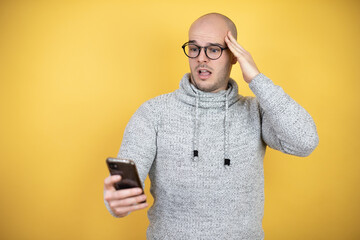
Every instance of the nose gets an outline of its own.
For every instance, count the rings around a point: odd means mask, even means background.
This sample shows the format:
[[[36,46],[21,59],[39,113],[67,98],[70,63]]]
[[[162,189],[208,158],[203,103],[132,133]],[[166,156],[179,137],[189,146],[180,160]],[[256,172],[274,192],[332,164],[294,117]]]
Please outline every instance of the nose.
[[[200,62],[208,62],[209,60],[205,53],[205,49],[203,47],[200,51],[200,53],[198,57],[197,56],[197,61]]]

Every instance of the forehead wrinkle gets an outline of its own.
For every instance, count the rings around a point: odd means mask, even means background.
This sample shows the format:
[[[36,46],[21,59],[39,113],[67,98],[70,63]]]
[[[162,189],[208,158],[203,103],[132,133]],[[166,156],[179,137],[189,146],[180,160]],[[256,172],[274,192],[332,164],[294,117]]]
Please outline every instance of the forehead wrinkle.
[[[217,42],[206,42],[206,44],[211,45],[217,45],[218,44],[223,45],[221,43]],[[194,40],[189,40],[189,43],[198,43],[198,41]]]
[[[222,46],[223,44],[215,42],[207,42],[205,46],[215,45],[219,45]],[[189,40],[189,43],[194,43],[198,44],[199,43],[195,40]]]

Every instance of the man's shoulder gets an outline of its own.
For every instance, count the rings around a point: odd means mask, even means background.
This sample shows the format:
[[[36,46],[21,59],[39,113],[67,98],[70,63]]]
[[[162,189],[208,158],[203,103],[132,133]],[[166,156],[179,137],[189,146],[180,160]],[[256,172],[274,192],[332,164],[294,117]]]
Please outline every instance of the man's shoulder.
[[[139,111],[149,111],[154,113],[157,112],[159,113],[160,112],[170,103],[172,98],[173,99],[174,92],[169,93],[163,94],[162,94],[145,101],[145,102],[142,103],[138,110]]]
[[[157,124],[161,118],[163,114],[164,110],[168,108],[168,103],[172,101],[169,99],[171,99],[173,95],[173,93],[167,93],[165,94],[159,95],[148,100],[142,103],[138,109],[136,111],[132,117],[133,118],[135,119],[139,117],[147,119],[147,121]]]
[[[173,98],[174,92],[169,92],[171,93],[162,94],[152,98],[144,102],[143,105],[151,106],[155,107],[159,106],[163,106],[166,103]]]

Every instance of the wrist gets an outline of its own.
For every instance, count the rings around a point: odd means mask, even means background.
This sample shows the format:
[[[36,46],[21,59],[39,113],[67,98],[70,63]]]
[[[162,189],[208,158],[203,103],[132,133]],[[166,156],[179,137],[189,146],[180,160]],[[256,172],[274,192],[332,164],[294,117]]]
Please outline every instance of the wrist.
[[[256,72],[250,76],[246,77],[244,75],[244,79],[246,83],[250,84],[253,79],[259,74],[261,73],[258,71]]]

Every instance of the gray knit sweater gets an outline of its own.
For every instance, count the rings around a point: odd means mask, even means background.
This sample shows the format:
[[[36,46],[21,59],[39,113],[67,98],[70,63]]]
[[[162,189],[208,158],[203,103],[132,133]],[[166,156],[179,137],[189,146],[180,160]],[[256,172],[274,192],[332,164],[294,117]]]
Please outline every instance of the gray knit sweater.
[[[144,103],[132,117],[126,128],[118,157],[135,160],[142,182],[149,173],[151,183],[151,192],[155,202],[148,212],[150,222],[147,232],[147,239],[264,239],[262,223],[264,205],[264,186],[263,163],[266,145],[285,153],[300,156],[308,156],[318,144],[318,137],[315,125],[310,115],[298,104],[285,93],[281,87],[275,85],[261,72],[248,84],[256,97],[244,97],[238,94],[238,85],[230,78],[229,89],[216,93],[206,93],[195,88],[189,81],[189,74],[185,74],[180,83],[180,88],[174,92],[156,97]]]

